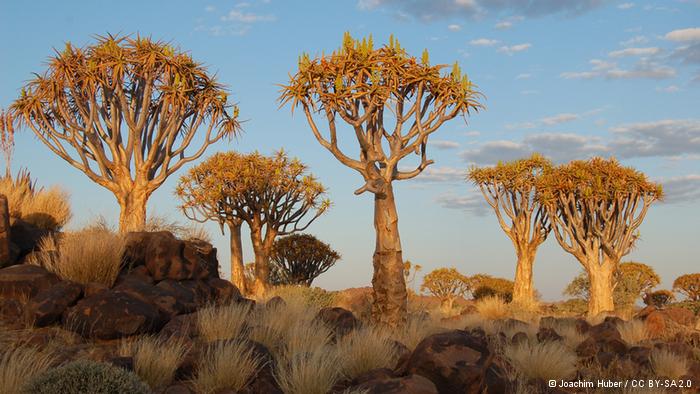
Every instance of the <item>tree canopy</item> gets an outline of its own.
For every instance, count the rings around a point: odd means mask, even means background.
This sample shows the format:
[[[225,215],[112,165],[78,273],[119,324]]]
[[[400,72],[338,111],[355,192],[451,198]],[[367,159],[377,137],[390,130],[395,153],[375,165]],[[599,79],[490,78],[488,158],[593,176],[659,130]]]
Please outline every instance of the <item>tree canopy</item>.
[[[313,280],[333,266],[339,260],[341,256],[327,244],[322,242],[312,235],[308,234],[292,234],[275,240],[271,256],[272,270],[280,284],[293,284],[311,286]]]
[[[680,276],[674,280],[673,285],[673,290],[684,295],[689,299],[693,301],[700,301],[700,273],[694,273],[692,274],[687,274]]]

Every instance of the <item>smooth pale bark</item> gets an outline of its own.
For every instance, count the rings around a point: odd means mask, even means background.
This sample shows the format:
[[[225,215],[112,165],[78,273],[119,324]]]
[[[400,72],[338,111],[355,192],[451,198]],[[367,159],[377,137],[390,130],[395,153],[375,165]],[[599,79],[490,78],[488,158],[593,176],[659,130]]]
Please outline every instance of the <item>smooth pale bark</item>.
[[[452,312],[455,298],[454,300],[453,296],[448,298],[446,298],[441,301],[441,309],[444,314],[449,316]]]
[[[404,276],[404,265],[398,227],[398,220],[392,186],[387,183],[385,193],[375,195],[375,203],[374,222],[376,233],[376,245],[373,260],[374,272],[372,281],[374,301],[372,310],[373,318],[377,323],[391,327],[396,327],[406,323],[407,305],[407,294]]]
[[[245,277],[245,272],[243,260],[241,233],[241,223],[229,223],[230,239],[230,251],[231,277],[231,281],[244,295],[248,293]]]
[[[590,282],[589,301],[589,306],[588,310],[589,316],[595,316],[601,313],[614,311],[613,284],[613,275],[615,265],[608,261],[604,261],[602,265],[597,261],[588,261],[585,265],[588,273]]]
[[[254,263],[255,279],[251,291],[256,297],[261,298],[265,296],[270,287],[269,281],[270,273],[270,257],[275,237],[276,237],[276,232],[267,229],[264,239],[262,233],[262,226],[254,223],[251,226],[251,239],[255,256],[255,265]]]
[[[145,225],[146,219],[146,206],[150,194],[147,190],[140,188],[135,188],[131,190],[118,195],[117,194],[117,199],[120,206],[119,229],[120,233],[132,232],[133,231],[142,231]]]
[[[517,252],[518,259],[514,281],[513,296],[513,302],[516,304],[525,305],[529,305],[535,301],[533,282],[533,268],[535,257],[535,253],[530,251],[528,247],[523,248],[519,248]]]

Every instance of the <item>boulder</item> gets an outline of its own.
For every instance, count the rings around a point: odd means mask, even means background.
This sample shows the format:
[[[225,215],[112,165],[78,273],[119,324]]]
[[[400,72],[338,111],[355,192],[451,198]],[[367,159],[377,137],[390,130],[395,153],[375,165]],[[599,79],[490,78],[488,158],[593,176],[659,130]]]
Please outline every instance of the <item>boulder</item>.
[[[477,336],[462,330],[453,330],[447,332],[431,335],[421,341],[401,369],[402,374],[416,374],[424,376],[434,383],[440,393],[479,393],[484,390],[486,370],[490,367],[493,356],[489,349],[485,337]]]
[[[37,249],[38,244],[42,238],[50,234],[48,230],[41,229],[31,224],[20,219],[16,219],[10,228],[10,241],[14,246],[16,248],[17,260],[21,260],[24,256]]]
[[[23,308],[19,301],[12,299],[8,299],[0,298],[0,322],[7,324],[14,324],[19,323],[23,314]]]
[[[165,323],[159,310],[155,305],[141,300],[127,293],[108,290],[81,300],[74,306],[68,309],[63,316],[63,325],[68,328],[77,332],[85,337],[97,339],[114,339],[134,335],[157,332]]]
[[[594,326],[590,327],[589,335],[598,342],[604,341],[608,341],[614,339],[621,340],[621,336],[615,322],[611,321],[607,319],[603,322]]]
[[[164,338],[179,338],[192,339],[198,335],[197,317],[197,313],[188,313],[190,314],[179,315],[174,317],[167,322],[160,331],[158,335]]]
[[[541,327],[538,332],[537,335],[537,339],[539,342],[554,341],[560,341],[564,338],[558,334],[553,328]]]
[[[112,289],[116,292],[127,294],[146,303],[150,303],[156,306],[161,313],[164,320],[168,321],[175,316],[184,313],[186,310],[185,306],[179,301],[175,292],[166,288],[153,285],[138,279],[129,279],[123,281]]]
[[[242,297],[241,293],[238,288],[229,281],[219,278],[209,278],[206,283],[210,287],[213,300],[218,304],[223,304],[235,302],[238,302]]]
[[[48,288],[61,280],[54,274],[41,267],[34,265],[20,264],[0,269],[0,298],[6,298],[15,299],[22,302],[26,302],[30,298],[34,296],[40,291]]]
[[[83,292],[83,288],[80,284],[69,281],[61,281],[48,288],[41,291],[29,301],[25,309],[25,313],[28,319],[37,327],[45,327],[59,320],[66,309],[76,303],[80,298]]]
[[[529,339],[528,335],[524,332],[521,331],[514,334],[511,339],[511,343],[514,344],[519,344],[528,343]]]
[[[3,268],[14,263],[16,256],[12,256],[12,251],[10,245],[10,217],[7,198],[5,195],[0,195],[0,268]]]
[[[200,280],[194,280],[176,281],[171,279],[167,279],[159,282],[156,286],[165,290],[174,295],[178,301],[184,306],[184,313],[192,312],[210,303],[212,296],[212,289],[204,282]]]
[[[695,317],[692,311],[684,308],[674,307],[652,310],[645,314],[644,319],[647,328],[651,338],[659,338],[673,335],[678,331],[683,329],[683,327],[692,329],[695,323]]]
[[[163,394],[195,394],[195,392],[187,386],[183,384],[173,384],[175,385],[168,386],[163,392]]]
[[[341,337],[347,334],[361,325],[361,322],[348,310],[338,307],[327,307],[321,309],[316,316],[316,319],[322,322],[326,325],[331,328],[337,337]]]
[[[428,379],[420,375],[414,374],[407,375],[409,376],[390,378],[390,377],[374,379],[363,383],[357,386],[352,387],[352,389],[368,394],[438,394],[439,392],[434,383]]]
[[[90,297],[94,295],[98,294],[104,291],[109,290],[108,286],[102,283],[96,282],[90,282],[83,286],[84,287],[83,291],[84,297]]]
[[[266,308],[271,309],[285,307],[286,303],[282,297],[278,296],[275,296],[266,301],[265,306]]]

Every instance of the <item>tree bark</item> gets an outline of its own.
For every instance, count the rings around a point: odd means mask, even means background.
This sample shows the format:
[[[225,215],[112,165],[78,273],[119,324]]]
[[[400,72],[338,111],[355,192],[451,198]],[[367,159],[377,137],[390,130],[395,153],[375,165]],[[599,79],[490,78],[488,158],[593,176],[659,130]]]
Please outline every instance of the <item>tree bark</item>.
[[[601,313],[614,311],[613,284],[613,277],[614,265],[607,262],[601,264],[597,261],[591,261],[585,266],[588,273],[590,282],[589,301],[588,312],[589,316],[595,316]]]
[[[230,237],[230,250],[231,258],[230,256],[231,272],[231,281],[245,296],[248,292],[245,276],[245,270],[243,260],[241,233],[242,224],[229,223]]]
[[[148,191],[141,188],[135,188],[116,196],[120,207],[119,230],[122,233],[134,231],[142,231],[145,225],[146,219],[146,206],[150,194]]]
[[[375,201],[374,222],[376,233],[376,245],[373,257],[374,274],[372,280],[374,301],[372,310],[373,318],[377,323],[391,327],[396,327],[405,323],[407,316],[407,294],[403,271],[404,267],[398,227],[398,220],[392,186],[389,182],[384,194],[375,194]]]
[[[527,247],[517,248],[517,255],[518,259],[514,281],[513,298],[514,304],[529,305],[534,302],[534,289],[532,281],[533,274],[534,254],[529,251]]]
[[[269,263],[271,251],[275,236],[269,228],[263,240],[262,234],[262,227],[253,225],[251,228],[251,239],[255,256],[255,280],[251,291],[256,297],[261,298],[265,296],[270,287],[269,282],[270,270]]]
[[[451,316],[452,314],[453,307],[455,298],[451,297],[447,298],[446,298],[441,301],[441,309],[443,313],[447,316]]]

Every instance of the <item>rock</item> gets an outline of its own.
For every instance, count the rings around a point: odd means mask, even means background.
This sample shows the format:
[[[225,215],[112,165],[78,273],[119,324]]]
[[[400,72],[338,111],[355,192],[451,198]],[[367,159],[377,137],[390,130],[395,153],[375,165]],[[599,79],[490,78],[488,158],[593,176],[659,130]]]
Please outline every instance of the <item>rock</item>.
[[[84,287],[83,291],[84,297],[90,297],[105,291],[109,290],[108,286],[104,284],[96,282],[88,282]]]
[[[692,328],[695,323],[695,317],[692,311],[684,308],[674,307],[670,307],[665,309],[657,309],[650,312],[644,317],[644,320],[648,331],[651,338],[659,338],[673,335],[679,329],[678,326],[682,326]]]
[[[649,367],[650,361],[651,349],[647,347],[638,346],[634,346],[628,350],[627,354],[627,358],[636,364],[642,367]]]
[[[22,306],[18,300],[12,299],[8,299],[0,298],[0,322],[8,324],[14,324],[19,323],[23,314],[23,310]]]
[[[134,371],[134,361],[133,357],[123,356],[112,356],[114,357],[109,357],[104,361],[117,367],[122,368],[129,371]]]
[[[114,284],[120,284],[124,282],[137,281],[144,282],[152,285],[155,281],[148,271],[145,266],[138,266],[126,271],[124,271],[119,274]]]
[[[49,235],[49,231],[42,229],[40,229],[31,224],[20,219],[16,219],[10,228],[10,240],[12,244],[14,244],[17,250],[17,260],[21,260],[24,256],[37,249],[38,244],[43,237]]]
[[[577,318],[575,324],[577,332],[581,334],[586,334],[590,331],[591,327],[590,323],[584,319],[579,318],[578,320]]]
[[[158,308],[152,304],[143,301],[129,294],[109,290],[81,300],[73,307],[68,309],[63,316],[63,325],[79,333],[85,337],[99,339],[114,339],[132,335],[152,333],[160,329],[165,323]]]
[[[514,334],[511,339],[511,343],[514,344],[521,344],[528,343],[529,339],[528,335],[524,332],[521,331]]]
[[[279,296],[275,296],[271,298],[265,303],[265,307],[269,309],[276,308],[285,307],[286,303],[282,297]]]
[[[507,393],[510,385],[506,370],[503,365],[507,364],[503,361],[495,358],[493,364],[487,369],[485,379],[485,384],[489,393]]]
[[[242,298],[242,296],[238,288],[230,282],[226,280],[218,278],[209,278],[206,283],[210,287],[212,294],[213,300],[218,304],[223,304],[237,302]]]
[[[53,323],[59,320],[66,309],[76,303],[83,293],[83,289],[81,285],[77,283],[68,281],[63,281],[57,283],[50,287],[41,291],[28,302],[25,311],[27,317],[36,327],[44,327]]]
[[[348,310],[338,307],[327,307],[321,309],[316,316],[316,319],[321,321],[333,330],[336,336],[337,337],[341,337],[347,334],[361,325],[361,322]]]
[[[3,268],[14,263],[16,256],[12,256],[12,251],[10,245],[10,217],[7,198],[6,196],[0,194],[0,268]]]
[[[498,319],[493,322],[495,326],[500,328],[500,331],[525,331],[529,330],[530,326],[528,323],[515,319],[509,318],[507,319]]]
[[[579,358],[590,358],[595,356],[598,352],[599,347],[595,339],[590,337],[583,341],[577,346],[575,350]]]
[[[598,342],[604,341],[608,341],[614,339],[621,340],[621,336],[617,328],[617,324],[607,319],[605,321],[597,325],[591,327],[589,331],[589,335]]]
[[[197,313],[191,313],[189,314],[179,315],[174,317],[160,330],[159,335],[164,338],[183,338],[192,339],[198,335],[197,317]]]
[[[537,335],[537,339],[539,342],[554,341],[560,341],[564,338],[561,336],[552,328],[541,327],[538,332]]]
[[[608,368],[608,366],[613,362],[611,361],[615,360],[615,355],[611,352],[603,351],[601,351],[597,353],[596,358],[600,366],[604,368]]]
[[[253,350],[253,355],[261,360],[262,367],[248,385],[241,390],[238,394],[284,394],[275,379],[273,371],[276,369],[276,363],[269,350],[263,345],[257,342],[246,340],[249,343]]]
[[[183,384],[175,384],[168,387],[164,390],[162,394],[195,394],[195,392],[193,391],[187,386]]]
[[[26,302],[30,298],[34,296],[40,291],[48,288],[61,280],[54,274],[49,272],[43,268],[35,265],[20,264],[0,269],[0,298],[6,298],[15,299],[22,302]]]
[[[115,292],[127,294],[146,303],[154,304],[162,314],[164,320],[167,321],[177,315],[186,312],[185,306],[179,301],[175,292],[166,288],[155,286],[139,279],[129,279],[123,281],[113,289]]]
[[[625,322],[624,321],[624,320],[617,316],[607,316],[604,318],[604,322],[607,322],[612,323],[617,326]]]
[[[367,394],[439,394],[438,390],[433,382],[423,376],[415,374],[411,374],[404,377],[388,378],[390,377],[371,380],[357,386],[350,388]]]
[[[125,258],[133,268],[143,264],[155,281],[160,281],[166,279],[180,280],[195,279],[203,279],[211,277],[218,277],[218,262],[216,262],[216,249],[206,242],[197,240],[193,241],[183,241],[178,239],[169,232],[162,231],[160,232],[132,232],[127,234]]]
[[[434,383],[440,393],[481,393],[484,387],[486,371],[490,367],[493,356],[489,350],[487,342],[485,338],[473,335],[463,330],[453,330],[446,332],[432,335],[425,338],[419,343],[402,369],[402,373],[422,375]]]
[[[158,283],[156,286],[165,290],[174,295],[179,302],[184,306],[184,313],[190,313],[208,304],[212,298],[212,289],[204,282],[200,280],[196,280],[176,281],[169,278]]]

